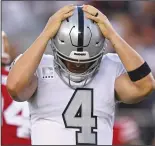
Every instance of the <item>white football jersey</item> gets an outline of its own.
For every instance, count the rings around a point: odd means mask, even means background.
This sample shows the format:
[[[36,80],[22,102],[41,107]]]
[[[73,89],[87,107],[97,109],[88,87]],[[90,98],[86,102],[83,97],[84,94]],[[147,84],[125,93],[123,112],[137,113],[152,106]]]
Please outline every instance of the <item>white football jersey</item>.
[[[30,114],[31,124],[31,139],[33,145],[68,145],[85,144],[108,145],[112,145],[113,132],[113,128],[115,109],[116,101],[114,96],[115,92],[114,86],[116,78],[125,72],[125,70],[117,54],[110,53],[103,56],[99,71],[96,75],[92,82],[83,88],[72,89],[65,84],[60,78],[54,70],[53,57],[52,55],[46,55],[44,54],[36,72],[38,79],[38,87],[36,91],[29,101]]]

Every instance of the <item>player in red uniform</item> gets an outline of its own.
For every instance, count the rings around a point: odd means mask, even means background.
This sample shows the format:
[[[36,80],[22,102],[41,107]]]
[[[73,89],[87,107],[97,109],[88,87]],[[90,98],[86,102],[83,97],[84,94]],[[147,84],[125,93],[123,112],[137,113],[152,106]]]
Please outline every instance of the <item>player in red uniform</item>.
[[[126,116],[122,116],[124,117],[121,117],[117,119],[116,120],[114,125],[113,134],[113,145],[124,145],[128,144],[129,145],[143,145],[142,141],[140,139],[140,132],[138,126],[136,122],[133,118]]]
[[[13,101],[8,92],[6,88],[6,82],[8,74],[9,68],[9,64],[10,64],[12,59],[11,56],[12,56],[10,52],[11,46],[10,48],[9,42],[7,36],[3,30],[2,33],[2,51],[1,66],[2,64],[1,73],[2,77],[1,88],[2,106],[2,120],[1,124],[2,132],[2,145],[15,144],[30,144],[29,126],[30,126],[29,120],[28,118],[29,112],[27,102],[21,103],[14,101]]]

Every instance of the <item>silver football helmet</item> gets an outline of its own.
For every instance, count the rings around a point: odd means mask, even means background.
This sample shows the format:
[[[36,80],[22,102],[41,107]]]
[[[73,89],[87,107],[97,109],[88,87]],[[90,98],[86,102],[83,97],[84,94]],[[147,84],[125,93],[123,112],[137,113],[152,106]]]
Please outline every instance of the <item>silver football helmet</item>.
[[[70,87],[74,89],[80,87],[78,88],[83,87],[89,83],[93,78],[97,72],[99,68],[102,57],[105,52],[105,48],[104,47],[105,43],[105,39],[101,33],[96,23],[86,18],[81,6],[77,6],[74,11],[74,14],[70,17],[62,22],[62,23],[59,30],[56,35],[51,41],[51,45],[54,57],[54,61],[55,69],[57,73],[64,82]],[[77,66],[81,64],[87,64],[87,66],[89,66],[84,72],[80,73],[73,72],[69,70],[69,69],[64,62],[73,63],[71,64],[76,64]]]

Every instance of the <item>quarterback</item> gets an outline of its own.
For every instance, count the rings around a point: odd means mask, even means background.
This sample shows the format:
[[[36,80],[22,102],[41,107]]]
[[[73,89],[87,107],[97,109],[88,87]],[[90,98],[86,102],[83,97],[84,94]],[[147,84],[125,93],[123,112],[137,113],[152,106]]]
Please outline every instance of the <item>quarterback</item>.
[[[33,145],[72,145],[85,144],[108,145],[112,145],[113,131],[113,127],[115,111],[115,106],[118,100],[119,101],[130,104],[142,101],[143,97],[151,92],[155,85],[151,70],[146,62],[135,52],[133,48],[128,45],[117,33],[114,29],[106,16],[97,9],[89,5],[78,6],[68,5],[59,10],[54,15],[50,17],[45,27],[41,33],[31,46],[22,54],[18,56],[12,64],[7,81],[7,89],[14,100],[19,102],[28,101],[30,110],[31,130],[31,139]],[[117,54],[105,54],[105,39],[108,39],[112,44]],[[45,54],[46,45],[51,40],[51,48],[54,54],[50,55]],[[115,99],[115,94],[117,94],[119,98]]]

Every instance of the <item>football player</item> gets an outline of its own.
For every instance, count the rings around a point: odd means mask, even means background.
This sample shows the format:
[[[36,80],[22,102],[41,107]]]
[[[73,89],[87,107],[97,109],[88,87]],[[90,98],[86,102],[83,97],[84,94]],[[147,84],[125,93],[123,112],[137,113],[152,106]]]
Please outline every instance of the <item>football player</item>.
[[[115,122],[113,130],[114,134],[113,132],[113,145],[144,145],[140,138],[141,138],[140,135],[140,131],[138,125],[135,120],[131,117],[127,116],[122,116],[118,118],[115,121]]]
[[[7,81],[7,87],[10,94],[14,100],[21,102],[28,100],[29,104],[31,120],[31,134],[32,144],[46,145],[64,145],[87,144],[112,145],[113,129],[113,125],[115,110],[115,105],[118,100],[127,103],[135,103],[141,101],[145,95],[151,92],[154,86],[154,80],[150,69],[148,65],[116,32],[110,23],[107,17],[97,9],[90,5],[77,6],[71,5],[67,5],[50,17],[45,27],[39,36],[29,48],[14,61]],[[108,39],[112,43],[114,48],[118,55],[114,54],[105,54],[105,39]],[[53,55],[48,55],[44,54],[47,44],[51,39],[51,46],[53,51]],[[119,99],[115,100],[115,93],[119,94]]]
[[[29,111],[28,104],[29,103],[25,102],[20,103],[13,100],[10,96],[8,92],[6,87],[6,83],[9,71],[10,64],[12,59],[13,59],[13,49],[9,42],[7,34],[3,31],[2,32],[2,46],[1,65],[2,65],[1,72],[1,77],[2,75],[1,82],[1,88],[2,114],[2,122],[1,126],[2,132],[2,145],[25,144],[31,144],[30,139],[30,130]]]

